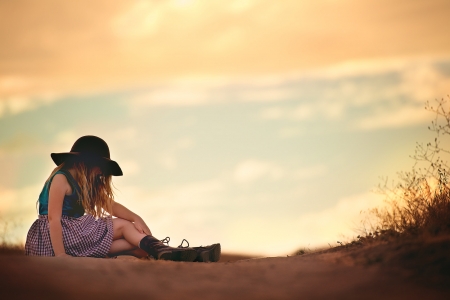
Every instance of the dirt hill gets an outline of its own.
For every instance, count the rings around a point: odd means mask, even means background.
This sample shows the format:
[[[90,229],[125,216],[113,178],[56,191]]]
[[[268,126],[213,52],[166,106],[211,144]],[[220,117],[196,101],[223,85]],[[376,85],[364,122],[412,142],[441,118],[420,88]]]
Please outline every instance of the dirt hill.
[[[450,239],[443,239],[422,244],[400,246],[393,244],[381,244],[363,247],[337,248],[321,252],[289,257],[276,257],[252,259],[213,263],[190,263],[147,260],[141,260],[129,257],[114,259],[27,257],[19,255],[0,255],[0,299],[233,299],[426,299],[447,299],[450,294],[449,255]]]

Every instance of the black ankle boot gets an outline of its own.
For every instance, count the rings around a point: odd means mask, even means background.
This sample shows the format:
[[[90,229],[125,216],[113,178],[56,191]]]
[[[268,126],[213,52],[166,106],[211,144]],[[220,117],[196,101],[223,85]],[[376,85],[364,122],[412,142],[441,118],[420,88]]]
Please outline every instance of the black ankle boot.
[[[195,260],[197,256],[197,251],[191,248],[175,248],[164,245],[161,241],[156,238],[152,236],[145,236],[139,243],[139,247],[157,260],[165,260],[180,261],[191,262]]]
[[[215,262],[219,261],[221,254],[221,246],[218,242],[217,244],[213,244],[208,246],[193,247],[193,249],[197,251],[197,256],[195,260],[193,261],[200,262]]]

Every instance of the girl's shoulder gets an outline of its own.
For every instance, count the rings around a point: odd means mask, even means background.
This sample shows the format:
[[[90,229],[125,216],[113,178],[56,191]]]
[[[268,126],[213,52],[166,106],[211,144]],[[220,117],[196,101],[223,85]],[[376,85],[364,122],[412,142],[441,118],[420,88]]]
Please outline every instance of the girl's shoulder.
[[[68,175],[68,171],[64,170],[59,170],[54,173],[48,178],[48,182],[51,184],[56,179],[58,181],[62,181],[60,180],[66,181],[68,182],[69,180]]]
[[[71,194],[72,190],[71,183],[70,185],[69,181],[64,173],[56,173],[53,177],[51,184],[51,188],[55,188],[55,187],[59,189],[64,189],[66,192]]]
[[[69,171],[64,169],[61,169],[54,173],[51,177],[49,181],[49,185],[51,186],[55,184],[61,187],[62,186],[66,187],[71,194],[73,190],[79,189],[78,184],[73,177]]]

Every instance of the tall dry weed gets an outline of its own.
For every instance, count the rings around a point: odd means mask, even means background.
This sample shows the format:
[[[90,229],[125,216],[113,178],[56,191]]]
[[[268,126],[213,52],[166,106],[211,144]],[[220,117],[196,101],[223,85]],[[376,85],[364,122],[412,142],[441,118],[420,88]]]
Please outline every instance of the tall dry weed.
[[[394,236],[415,236],[424,234],[429,235],[450,234],[450,205],[449,166],[447,160],[450,156],[450,149],[446,148],[445,144],[450,145],[448,140],[450,133],[450,108],[449,101],[445,99],[436,100],[437,104],[433,107],[428,101],[424,109],[434,113],[434,119],[428,129],[435,134],[434,141],[424,145],[417,142],[415,152],[412,157],[415,162],[411,172],[400,172],[398,182],[388,185],[386,179],[383,185],[379,185],[379,192],[384,193],[388,205],[384,208],[371,210],[377,221],[370,235],[383,237]]]
[[[20,227],[19,223],[11,221],[6,220],[0,217],[0,254],[20,254],[18,255],[24,254],[24,245],[23,245],[11,238],[10,234],[11,230],[13,230],[18,227]]]

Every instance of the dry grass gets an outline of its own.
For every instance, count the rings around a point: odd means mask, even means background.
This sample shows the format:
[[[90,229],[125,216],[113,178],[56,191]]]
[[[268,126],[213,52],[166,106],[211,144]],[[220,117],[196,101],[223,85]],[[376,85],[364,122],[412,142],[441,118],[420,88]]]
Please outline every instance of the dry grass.
[[[444,148],[443,143],[450,133],[450,115],[448,101],[442,99],[437,101],[437,106],[433,107],[427,102],[426,109],[434,113],[435,117],[428,129],[436,134],[433,143],[417,144],[415,153],[412,157],[415,162],[411,171],[399,173],[398,182],[388,185],[386,179],[383,185],[379,186],[379,191],[386,196],[387,207],[381,209],[375,208],[369,211],[368,226],[361,229],[362,234],[356,239],[349,243],[342,243],[338,246],[318,251],[311,255],[340,252],[340,260],[346,259],[352,263],[366,266],[375,265],[391,270],[396,269],[406,272],[419,280],[448,286],[450,279],[450,261],[449,257],[450,245],[450,188],[449,179],[450,169],[447,161],[450,151]],[[301,255],[305,253],[301,248],[296,254]]]
[[[433,192],[429,184],[425,179],[421,179],[422,185],[413,188],[409,187],[404,193],[403,198],[392,200],[389,207],[383,210],[375,209],[371,212],[377,217],[379,222],[372,235],[396,237],[403,236],[414,236],[425,235],[433,236],[450,233],[450,188],[441,178],[439,182],[439,188]]]
[[[379,191],[386,195],[387,208],[381,209],[374,209],[370,212],[375,216],[377,221],[369,234],[363,238],[389,238],[445,235],[450,234],[450,187],[448,177],[450,171],[447,161],[450,151],[444,148],[440,143],[450,135],[450,113],[447,108],[449,102],[442,99],[437,101],[437,106],[433,106],[428,103],[425,108],[435,114],[434,119],[429,127],[430,131],[435,133],[434,141],[426,144],[417,144],[415,153],[412,157],[415,161],[412,171],[399,173],[399,182],[389,188],[386,183],[379,187]]]
[[[0,216],[0,255],[5,254],[23,255],[25,251],[24,246],[12,238],[11,237],[11,231],[18,227],[19,227],[19,223],[15,221],[6,220]]]
[[[436,135],[433,142],[425,145],[417,143],[415,154],[411,156],[415,161],[411,172],[400,172],[398,182],[389,186],[385,182],[378,190],[386,196],[387,207],[380,209],[372,209],[368,214],[376,219],[372,226],[355,240],[350,243],[333,248],[333,251],[348,250],[348,256],[356,264],[371,265],[375,264],[383,267],[399,269],[429,283],[436,283],[440,285],[448,285],[450,278],[450,260],[448,254],[450,250],[450,193],[449,176],[450,170],[447,160],[450,153],[442,144],[450,133],[450,113],[447,108],[449,102],[442,99],[437,101],[437,106],[433,107],[427,102],[426,109],[434,113],[435,117],[428,129]]]

